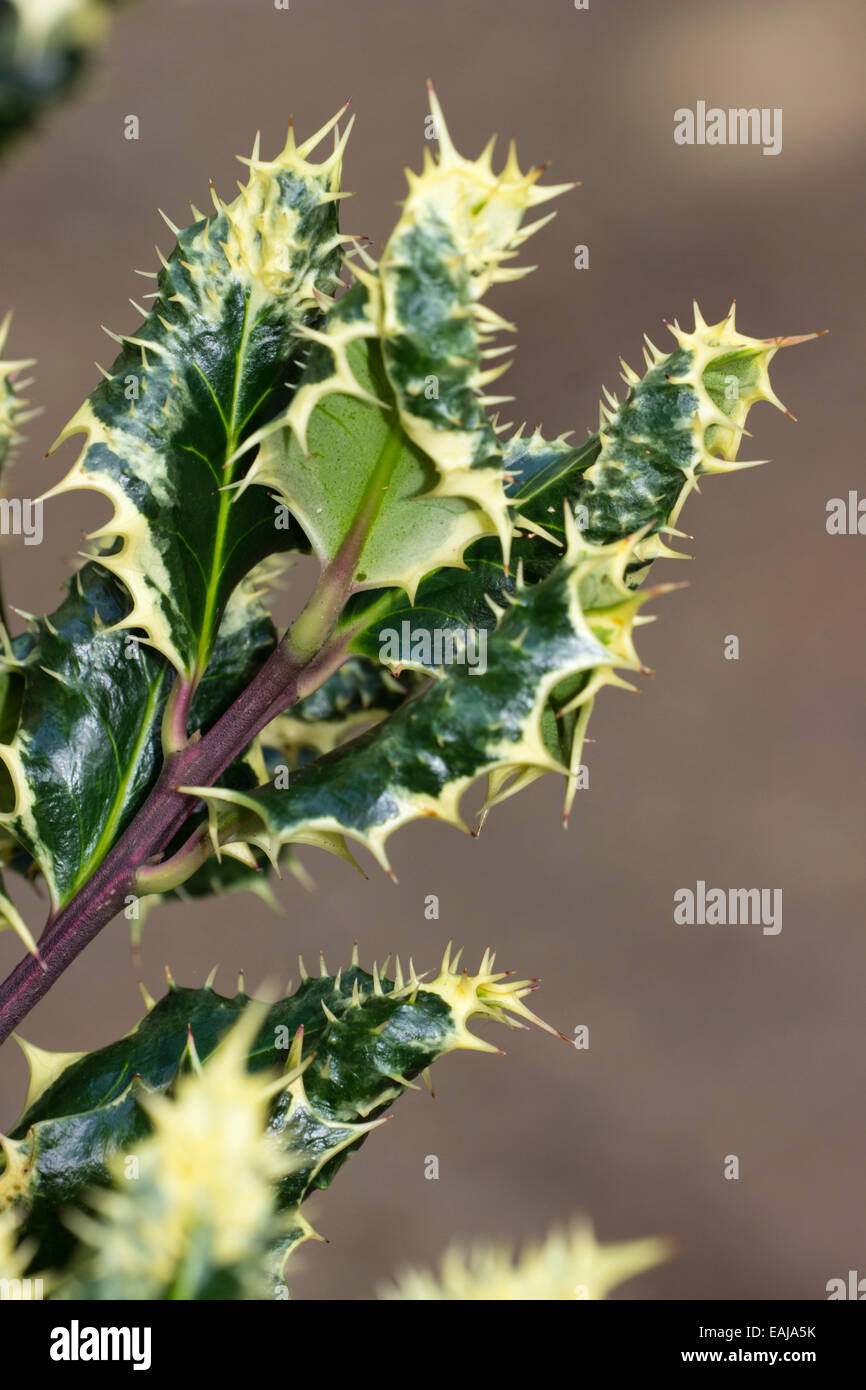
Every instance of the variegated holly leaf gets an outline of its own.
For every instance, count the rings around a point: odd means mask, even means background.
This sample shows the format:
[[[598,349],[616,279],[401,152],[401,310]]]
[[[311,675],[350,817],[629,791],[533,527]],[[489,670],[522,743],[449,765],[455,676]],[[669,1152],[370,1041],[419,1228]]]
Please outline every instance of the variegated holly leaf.
[[[665,357],[653,346],[646,351],[648,369],[642,379],[623,362],[627,392],[621,405],[608,391],[601,407],[600,429],[577,448],[564,437],[547,441],[538,430],[526,436],[522,430],[505,443],[503,453],[508,478],[507,493],[518,535],[512,545],[513,571],[507,573],[497,546],[484,538],[464,552],[465,570],[441,570],[424,578],[412,604],[394,592],[359,595],[348,604],[342,619],[352,650],[389,663],[392,669],[438,670],[435,635],[493,628],[496,610],[514,591],[514,571],[519,567],[527,584],[540,582],[556,565],[563,543],[566,508],[587,540],[605,545],[642,531],[626,581],[633,586],[641,581],[654,557],[682,558],[663,541],[664,533],[674,534],[682,506],[700,476],[754,466],[735,459],[750,407],[761,399],[780,405],[769,381],[768,368],[778,348],[803,338],[754,339],[737,332],[732,311],[722,322],[707,326],[695,305],[695,330],[688,335],[674,325],[677,348]],[[400,636],[400,657],[389,661],[384,633]],[[585,592],[584,601],[593,606],[599,599]]]
[[[455,1050],[500,1051],[468,1026],[474,1018],[521,1028],[532,1022],[552,1032],[523,1002],[532,984],[495,971],[493,954],[486,952],[476,975],[459,968],[460,953],[446,949],[440,970],[433,979],[418,978],[412,965],[405,977],[398,958],[390,980],[383,969],[361,970],[356,946],[350,964],[331,976],[323,959],[319,976],[310,977],[300,960],[301,985],[260,1013],[245,1040],[245,1070],[263,1085],[269,1070],[279,1067],[283,1076],[269,1085],[269,1114],[257,1126],[292,1164],[276,1178],[272,1196],[287,1218],[276,1246],[280,1268],[293,1248],[313,1234],[300,1206],[312,1190],[327,1188],[339,1170],[410,1083],[441,1057]],[[0,1135],[0,1221],[11,1207],[17,1213],[39,1268],[64,1263],[73,1243],[69,1215],[71,1208],[92,1202],[94,1187],[104,1187],[123,1156],[141,1153],[163,1096],[167,1102],[199,1059],[207,1066],[252,1011],[242,983],[232,998],[215,994],[210,980],[202,989],[178,988],[169,975],[169,990],[157,1003],[145,994],[149,1012],[126,1036],[92,1053],[50,1053],[19,1039],[31,1071],[24,1112],[9,1136]],[[210,1174],[209,1163],[224,1165],[233,1141],[225,1134],[202,1167],[189,1164],[189,1147],[201,1141],[188,1132],[178,1146],[176,1172],[168,1165],[162,1174],[168,1199],[188,1191],[180,1170],[220,1189],[222,1205],[232,1206],[232,1172]],[[158,1211],[152,1211],[157,1234],[164,1231]],[[141,1229],[145,1243],[155,1238]]]
[[[525,583],[534,584],[551,572],[562,555],[563,507],[580,486],[580,474],[598,453],[598,440],[590,440],[582,450],[573,449],[562,439],[546,441],[538,432],[526,441],[519,435],[505,445],[504,457],[511,481],[508,490],[514,518],[526,511],[524,496],[535,514],[543,515],[547,525],[531,533],[519,530],[511,546],[511,568],[506,569],[498,539],[484,538],[465,550],[463,569],[440,568],[423,578],[412,604],[402,592],[382,590],[355,596],[346,607],[340,623],[352,650],[374,660],[386,662],[394,672],[414,671],[434,673],[441,668],[445,638],[494,628],[498,610],[515,591],[515,575],[519,570]],[[552,505],[556,519],[554,526],[549,512]],[[396,640],[399,655],[390,650]]]
[[[336,210],[342,154],[348,130],[321,164],[306,157],[335,124],[337,116],[310,140],[297,147],[291,129],[285,149],[270,163],[253,151],[248,182],[230,205],[214,197],[216,213],[177,233],[177,245],[156,279],[156,303],[135,333],[117,338],[123,349],[108,373],[61,434],[58,444],[78,433],[86,438],[77,462],[48,497],[81,487],[103,493],[114,503],[114,516],[93,535],[119,544],[101,562],[127,586],[133,601],[120,626],[144,631],[147,639],[192,686],[204,675],[227,599],[243,576],[266,555],[291,547],[290,523],[263,490],[230,491],[250,460],[235,457],[241,443],[286,402],[285,382],[295,380],[302,332],[321,320],[320,299],[334,287],[342,257]]]
[[[475,162],[465,159],[455,148],[431,84],[430,111],[440,156],[435,160],[426,148],[422,174],[407,173],[409,189],[398,223],[385,248],[379,268],[381,291],[380,321],[384,363],[406,433],[435,463],[439,475],[436,494],[470,498],[489,519],[499,536],[507,562],[511,531],[502,448],[485,407],[506,398],[484,396],[484,389],[507,369],[507,363],[484,369],[484,360],[504,356],[512,349],[489,346],[496,332],[514,327],[481,302],[491,285],[520,278],[533,268],[507,266],[523,244],[549,217],[523,226],[526,211],[572,188],[574,184],[539,187],[540,166],[522,174],[512,142],[504,168],[497,174],[492,168],[493,139]]]
[[[622,405],[606,390],[599,431],[575,449],[563,437],[549,442],[538,431],[526,438],[521,431],[505,445],[509,498],[524,530],[512,546],[513,561],[528,585],[542,581],[556,564],[570,517],[590,542],[611,544],[633,533],[637,539],[623,577],[629,588],[641,583],[655,557],[682,558],[664,542],[663,534],[682,535],[675,527],[684,503],[700,476],[753,465],[735,461],[749,409],[764,399],[782,408],[769,382],[768,367],[778,348],[804,338],[754,339],[737,332],[732,311],[719,323],[707,326],[695,305],[695,328],[689,335],[673,324],[677,348],[665,357],[651,343],[645,353],[648,370],[642,379],[623,362],[627,393]],[[466,571],[443,571],[427,577],[419,588],[414,607],[392,592],[360,596],[348,606],[343,619],[354,649],[388,663],[393,670],[412,669],[437,673],[448,638],[492,629],[498,609],[514,591],[514,578],[506,572],[494,545],[483,539],[465,552]],[[550,692],[546,725],[559,744],[560,755],[575,769],[574,749],[581,747],[593,704],[586,676],[577,676]],[[512,777],[496,769],[488,779],[487,809],[523,788],[540,773],[528,766]],[[583,578],[581,602],[591,609],[616,600],[616,591],[605,592],[606,574],[602,569]],[[572,771],[564,809],[567,817],[577,784]],[[396,658],[389,644],[397,643]]]
[[[483,773],[488,777],[488,808],[555,766],[567,773],[566,815],[573,798],[586,726],[597,688],[612,677],[612,658],[560,663],[532,667],[534,695],[528,729],[501,741],[513,718],[504,696],[518,670],[502,632],[521,631],[525,650],[535,629],[546,621],[542,606],[563,587],[563,574],[578,574],[576,599],[591,629],[639,668],[630,640],[620,648],[631,592],[654,558],[672,553],[658,532],[674,528],[683,502],[701,475],[748,466],[734,461],[749,409],[759,399],[779,404],[769,382],[767,367],[778,347],[797,339],[752,339],[738,333],[731,317],[709,327],[697,312],[693,334],[674,328],[679,347],[665,359],[653,349],[643,381],[626,367],[627,401],[603,407],[600,435],[578,450],[537,436],[512,441],[509,454],[515,512],[549,534],[522,537],[523,587],[518,592],[486,540],[467,554],[467,571],[441,571],[423,581],[412,608],[392,594],[357,600],[344,617],[357,649],[398,669],[408,666],[440,676],[432,688],[402,707],[383,725],[298,774],[287,790],[269,788],[237,800],[247,812],[226,823],[226,833],[275,852],[282,844],[337,835],[362,842],[386,863],[385,841],[396,826],[423,814],[460,822],[456,803],[470,781]],[[557,559],[556,539],[579,527],[596,563]],[[444,656],[447,633],[464,629],[463,666],[459,645]],[[613,546],[617,562],[599,558],[588,537]],[[487,643],[485,672],[479,664],[482,635]],[[501,603],[511,601],[505,617],[497,618]],[[231,794],[214,793],[213,806]]]
[[[312,345],[304,374],[286,414],[249,438],[243,450],[260,447],[240,494],[252,481],[273,488],[302,526],[325,569],[331,566],[354,591],[399,586],[412,601],[423,577],[438,568],[460,566],[465,548],[480,536],[497,533],[506,564],[513,526],[505,494],[503,451],[485,408],[499,398],[484,395],[486,385],[506,367],[484,368],[483,359],[509,350],[488,347],[494,332],[510,326],[479,301],[492,284],[524,274],[503,264],[541,223],[520,229],[527,208],[557,195],[563,187],[538,188],[539,168],[522,175],[512,149],[503,172],[493,174],[490,146],[476,162],[464,160],[452,145],[434,95],[430,98],[441,144],[438,163],[427,155],[422,175],[409,175],[409,195],[378,267],[359,249],[363,263],[351,267],[358,282],[331,310],[323,327],[305,331]]]
[[[435,466],[404,431],[395,398],[383,370],[376,317],[371,312],[371,294],[367,284],[358,284],[332,307],[325,328],[316,333],[298,389],[285,417],[249,440],[260,449],[247,479],[273,490],[301,525],[324,569],[340,567],[355,590],[400,586],[411,598],[424,575],[441,566],[460,566],[466,545],[492,529],[482,510],[462,498],[433,495],[437,477]]]
[[[266,726],[243,759],[237,760],[217,784],[243,791],[254,789],[262,780],[288,777],[289,770],[305,764],[356,736],[359,731],[381,722],[424,681],[411,671],[398,681],[378,664],[353,656],[320,687]],[[272,864],[264,852],[246,847],[240,857],[212,856],[188,878],[168,892],[148,894],[142,909],[149,910],[160,902],[243,892],[254,893],[276,911],[282,910],[274,894],[271,877]],[[290,872],[305,888],[313,888],[314,881],[289,845],[279,853],[279,873]],[[166,852],[166,858],[183,844],[199,817],[195,816],[184,826]],[[213,668],[223,643],[221,639],[208,672]],[[141,929],[141,917],[133,933],[137,940]]]
[[[301,766],[330,751],[388,717],[424,680],[412,671],[397,679],[377,663],[353,656],[320,687],[267,725],[244,761],[239,761],[217,785],[250,791],[264,778],[274,781],[289,776],[289,770]],[[242,857],[210,856],[194,874],[169,892],[147,896],[145,904],[148,910],[160,902],[242,892],[254,893],[276,911],[283,911],[273,891],[271,871],[274,867],[264,852],[246,847]],[[306,888],[313,888],[314,881],[289,845],[279,853],[278,868],[281,875],[288,871]],[[179,848],[190,832],[189,822],[176,838],[173,848]],[[134,935],[140,935],[140,919]]]
[[[79,486],[105,492],[115,504],[115,516],[95,534],[104,544],[98,561],[78,573],[62,609],[7,646],[3,678],[20,703],[20,722],[4,719],[2,758],[9,776],[0,822],[30,854],[47,880],[54,910],[67,902],[98,866],[155,781],[162,758],[159,730],[173,667],[185,676],[189,731],[208,728],[251,677],[276,639],[272,625],[247,586],[247,573],[263,554],[306,545],[292,519],[282,517],[261,489],[235,501],[225,488],[239,468],[225,463],[241,439],[284,400],[300,329],[321,317],[317,296],[332,285],[341,254],[335,216],[342,141],[321,165],[306,160],[318,137],[297,149],[291,133],[285,151],[270,164],[253,155],[249,181],[236,200],[178,235],[178,245],[158,279],[157,303],[138,336],[128,340],[108,379],[80,410],[61,438],[83,430],[88,438],[76,465],[51,494]],[[3,402],[8,398],[8,373],[2,376]]]
[[[107,1161],[112,1187],[90,1192],[87,1211],[68,1211],[65,1221],[82,1244],[53,1296],[73,1300],[249,1300],[269,1297],[268,1254],[290,1225],[276,1211],[275,1186],[295,1168],[293,1155],[275,1145],[268,1124],[273,1089],[286,1089],[300,1077],[300,1063],[270,1082],[249,1073],[247,1054],[265,1009],[251,1005],[203,1064],[191,1032],[186,1049],[188,1069],[176,1077],[168,1094],[139,1094],[138,1105],[151,1129],[135,1148],[135,1182],[128,1181],[128,1156],[118,1151]]]
[[[22,684],[15,736],[0,746],[0,756],[7,775],[0,825],[28,852],[46,880],[54,910],[66,903],[98,866],[152,788],[162,764],[161,722],[175,673],[165,658],[123,629],[129,606],[128,594],[102,563],[88,562],[69,582],[67,598],[51,616],[33,620],[32,630],[11,640],[3,660],[4,671]],[[271,651],[277,637],[253,576],[237,589],[227,605],[207,675],[194,694],[190,716],[191,729],[206,729],[247,684]]]
[[[624,583],[624,570],[633,558],[634,539],[604,548],[587,547],[569,519],[570,541],[564,557],[547,579],[532,587],[521,585],[471,663],[450,665],[441,677],[372,730],[298,771],[285,789],[273,786],[248,794],[217,789],[187,788],[207,799],[220,821],[220,839],[229,844],[239,840],[276,855],[285,843],[308,843],[345,850],[346,840],[363,844],[389,869],[385,843],[396,828],[421,816],[440,819],[465,828],[458,807],[463,793],[478,776],[513,777],[531,769],[538,772],[557,771],[573,779],[582,733],[563,757],[556,719],[550,714],[549,697],[570,682],[583,681],[564,709],[583,707],[603,684],[623,684],[614,668],[640,669],[630,632],[647,594],[633,594]],[[593,592],[617,593],[617,601],[595,611],[583,610],[580,596],[584,584]]]

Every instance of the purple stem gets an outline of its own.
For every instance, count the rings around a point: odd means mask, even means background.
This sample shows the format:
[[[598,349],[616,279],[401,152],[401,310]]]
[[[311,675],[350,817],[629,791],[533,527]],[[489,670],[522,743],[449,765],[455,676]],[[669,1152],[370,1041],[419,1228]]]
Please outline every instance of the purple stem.
[[[249,686],[199,742],[185,744],[186,713],[192,688],[176,686],[169,703],[163,732],[168,753],[160,777],[140,812],[76,896],[49,921],[38,943],[39,957],[27,956],[0,987],[0,1044],[4,1041],[77,956],[123,906],[125,897],[133,890],[136,872],[165,849],[192,811],[197,798],[177,791],[178,786],[210,786],[273,718],[322,683],[346,658],[350,632],[339,642],[327,642],[337,618],[354,586],[354,575],[367,533],[377,513],[396,461],[397,435],[388,438],[373,476],[353,522],[301,614]]]
[[[283,641],[276,649],[254,679],[203,738],[169,755],[156,785],[139,813],[98,868],[73,899],[50,920],[39,942],[40,961],[28,955],[0,987],[0,1043],[6,1038],[84,948],[123,906],[137,869],[165,849],[194,808],[196,798],[176,791],[178,785],[211,785],[272,719],[291,705],[345,659],[345,653],[323,650],[311,659],[294,659]]]

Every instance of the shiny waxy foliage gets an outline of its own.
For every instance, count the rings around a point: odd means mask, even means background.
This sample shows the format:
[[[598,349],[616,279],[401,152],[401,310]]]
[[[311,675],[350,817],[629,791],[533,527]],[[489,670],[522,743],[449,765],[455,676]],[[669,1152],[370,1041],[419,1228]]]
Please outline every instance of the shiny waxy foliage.
[[[57,443],[83,432],[86,442],[73,468],[48,496],[79,488],[103,492],[114,504],[115,516],[94,534],[119,543],[102,562],[127,585],[134,602],[122,626],[143,629],[149,641],[183,676],[197,681],[205,671],[228,596],[253,565],[288,544],[266,491],[255,488],[235,498],[230,490],[242,465],[230,462],[243,440],[278,403],[305,327],[322,316],[317,297],[333,289],[341,259],[336,215],[342,144],[319,165],[306,162],[310,146],[327,135],[327,128],[298,149],[291,134],[285,150],[271,163],[252,155],[249,180],[231,205],[215,199],[216,213],[177,233],[177,246],[156,278],[156,302],[137,331],[119,338],[122,348],[110,371],[66,427]]]
[[[439,971],[430,981],[396,965],[392,979],[376,968],[364,972],[355,953],[351,965],[335,975],[308,976],[303,968],[300,988],[268,1007],[261,1007],[245,1048],[246,1069],[272,1083],[266,1127],[285,1161],[274,1180],[274,1210],[285,1214],[282,1226],[272,1226],[273,1268],[278,1275],[294,1245],[314,1234],[299,1209],[310,1190],[327,1187],[350,1153],[358,1148],[386,1110],[431,1063],[454,1050],[500,1051],[467,1027],[473,1017],[518,1026],[539,1021],[523,1001],[532,984],[494,971],[493,957],[487,952],[476,975],[459,969],[459,959],[447,951]],[[107,1185],[119,1153],[135,1157],[151,1131],[154,1096],[173,1095],[192,1058],[205,1063],[246,1012],[251,1001],[242,991],[229,999],[216,993],[210,984],[202,989],[179,988],[174,983],[127,1036],[91,1054],[52,1054],[23,1043],[32,1076],[25,1111],[3,1143],[5,1170],[0,1176],[0,1210],[14,1206],[24,1236],[33,1242],[35,1264],[56,1267],[66,1260],[75,1240],[66,1218],[70,1205],[88,1205],[94,1187]],[[225,1155],[215,1151],[209,1161],[221,1168]]]
[[[595,689],[590,669],[526,668],[524,698],[542,754],[495,746],[510,694],[495,667],[509,661],[509,639],[496,636],[520,577],[529,623],[577,564],[577,548],[563,560],[569,517],[589,548],[630,542],[626,566],[614,582],[606,561],[582,569],[580,601],[583,610],[617,606],[656,556],[673,554],[663,540],[701,474],[732,469],[750,405],[775,399],[766,370],[782,339],[758,340],[739,334],[732,318],[681,331],[669,356],[650,345],[643,378],[624,365],[625,399],[606,398],[597,432],[581,446],[520,431],[507,439],[486,413],[489,339],[509,325],[482,303],[486,290],[517,273],[507,263],[539,224],[523,225],[528,208],[563,189],[539,185],[537,169],[521,175],[513,150],[497,176],[488,150],[475,162],[458,155],[433,98],[441,151],[416,177],[378,265],[355,243],[354,287],[332,302],[343,242],[335,219],[345,132],[318,165],[308,157],[335,122],[299,147],[292,135],[274,162],[254,154],[240,196],[183,231],[157,279],[156,302],[107,375],[61,436],[86,434],[80,457],[54,493],[82,486],[110,496],[116,514],[99,532],[100,559],[80,573],[60,611],[6,645],[5,670],[20,679],[0,756],[9,772],[1,823],[46,880],[55,910],[71,900],[108,853],[159,776],[168,692],[188,732],[205,731],[253,676],[276,639],[247,575],[270,551],[312,549],[322,568],[335,641],[368,685],[363,700],[339,700],[347,674],[338,670],[260,733],[246,768],[257,768],[261,789],[240,784],[268,809],[265,827],[230,812],[222,839],[251,847],[244,860],[213,861],[196,872],[187,893],[261,884],[265,852],[308,841],[343,850],[346,834],[380,855],[390,830],[421,813],[458,821],[458,797],[475,775],[488,775],[488,805],[546,770],[565,770],[573,796],[575,767]],[[448,765],[461,731],[443,731],[456,689],[471,722],[470,752]],[[310,718],[310,700],[334,701],[326,717]],[[479,634],[492,646],[486,674],[480,667]],[[274,773],[304,764],[289,788]],[[438,684],[416,699],[424,675]],[[458,663],[475,645],[475,666]]]
[[[465,546],[492,528],[482,512],[464,498],[432,495],[437,476],[432,460],[417,447],[405,430],[383,367],[375,322],[369,315],[370,291],[361,283],[338,301],[329,315],[326,329],[314,337],[307,364],[287,416],[251,438],[251,445],[262,443],[248,480],[273,489],[302,526],[323,566],[346,555],[357,589],[397,586],[412,597],[424,575],[439,567],[459,565]]]
[[[22,682],[15,740],[0,749],[15,809],[5,808],[0,819],[42,872],[55,906],[66,903],[104,857],[152,787],[162,765],[160,727],[173,674],[163,657],[121,627],[129,605],[125,591],[101,563],[89,562],[71,578],[66,600],[51,616],[34,620],[33,631],[12,639],[5,657],[6,670]],[[249,682],[275,643],[273,624],[259,601],[244,583],[228,603],[207,676],[195,692],[190,715],[190,730],[206,727]]]
[[[556,770],[572,778],[582,739],[568,750],[560,750],[556,727],[548,727],[547,713],[550,694],[575,680],[574,707],[586,703],[603,684],[621,682],[614,669],[641,667],[630,638],[635,618],[648,594],[634,595],[623,581],[635,544],[630,540],[608,547],[586,547],[567,512],[568,551],[546,580],[532,587],[519,586],[484,645],[473,664],[452,664],[440,677],[369,732],[301,769],[284,790],[275,785],[252,793],[196,788],[216,810],[224,842],[242,840],[276,855],[285,843],[302,842],[344,847],[346,838],[362,844],[389,868],[386,844],[394,830],[419,817],[433,817],[461,826],[460,800],[467,787],[481,775],[503,777]],[[601,591],[613,598],[601,608],[582,608],[582,585],[595,597]]]
[[[587,724],[598,691],[643,669],[633,639],[652,591],[638,587],[655,559],[671,556],[683,504],[703,476],[751,466],[736,459],[752,405],[776,399],[767,370],[778,348],[801,339],[746,337],[733,318],[673,327],[672,352],[648,344],[643,376],[623,363],[624,399],[606,393],[597,430],[580,443],[500,425],[488,387],[503,369],[498,336],[514,327],[484,301],[488,291],[526,271],[508,263],[547,218],[526,222],[532,207],[566,190],[520,169],[513,147],[497,173],[489,146],[474,162],[458,154],[431,93],[439,152],[415,175],[379,261],[337,225],[344,133],[336,122],[265,162],[256,144],[240,196],[182,230],[154,280],[153,306],[57,442],[84,435],[77,462],[48,496],[82,488],[104,494],[115,509],[58,609],[13,637],[3,625],[0,671],[0,864],[46,882],[52,906],[45,955],[95,913],[109,920],[125,887],[152,902],[247,887],[266,895],[269,866],[307,877],[296,850],[311,844],[346,857],[359,845],[389,870],[393,831],[422,816],[466,829],[460,802],[477,778],[487,784],[482,814],[548,772],[564,777],[566,820],[578,783]],[[469,1017],[526,1018],[527,982],[504,983],[486,956],[478,976],[460,974],[448,955],[434,981],[350,969],[311,981],[256,1015],[245,998],[174,987],[124,1039],[93,1054],[56,1056],[27,1047],[33,1077],[25,1113],[2,1147],[0,1202],[18,1220],[31,1261],[55,1270],[57,1296],[174,1298],[259,1297],[281,1284],[286,1254],[311,1233],[300,1203],[330,1179],[407,1085],[447,1050],[488,1046],[467,1031]],[[311,596],[282,637],[262,603],[289,551],[310,553],[319,568]],[[17,363],[0,364],[0,467],[23,419]],[[0,912],[34,953],[38,945],[0,884]],[[471,1275],[455,1265],[434,1297],[457,1297]],[[141,872],[116,864],[138,831]],[[139,1162],[140,1185],[125,1181],[125,1159]],[[103,909],[100,869],[115,874]],[[171,826],[150,840],[143,824]]]

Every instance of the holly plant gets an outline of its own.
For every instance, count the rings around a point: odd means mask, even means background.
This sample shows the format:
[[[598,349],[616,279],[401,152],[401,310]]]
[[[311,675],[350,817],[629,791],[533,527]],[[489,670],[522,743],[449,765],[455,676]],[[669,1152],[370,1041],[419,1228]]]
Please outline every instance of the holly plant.
[[[117,355],[52,447],[74,440],[78,456],[45,499],[84,489],[104,495],[113,507],[56,610],[2,635],[0,710],[2,913],[28,953],[0,990],[0,1039],[6,1038],[90,941],[120,913],[140,928],[146,908],[161,900],[268,888],[275,874],[305,875],[297,847],[314,846],[352,862],[360,846],[390,874],[391,835],[409,821],[430,817],[464,829],[463,793],[480,780],[487,812],[547,773],[562,777],[566,821],[579,780],[584,739],[596,696],[644,669],[633,642],[646,605],[676,586],[642,584],[657,558],[674,558],[682,506],[704,476],[754,466],[737,458],[753,404],[778,401],[767,372],[778,349],[801,338],[744,336],[731,311],[717,323],[672,324],[668,351],[647,342],[641,371],[623,363],[621,398],[605,390],[597,429],[579,443],[502,422],[495,382],[509,367],[514,326],[487,302],[492,289],[529,272],[514,259],[553,214],[536,211],[569,190],[520,167],[513,145],[497,170],[491,143],[475,161],[458,154],[431,88],[438,157],[427,151],[381,253],[340,227],[341,167],[350,128],[339,111],[317,134],[265,160],[256,141],[239,194],[172,232],[133,331],[116,335]],[[313,1231],[300,1208],[309,1191],[326,1186],[402,1092],[449,1050],[496,1047],[468,1030],[470,1017],[520,1026],[534,1019],[523,999],[533,984],[497,973],[488,955],[471,975],[449,953],[432,980],[400,966],[302,974],[298,989],[264,1004],[174,984],[128,1035],[90,1054],[48,1054],[25,1042],[32,1078],[24,1113],[3,1143],[0,1197],[3,1266],[15,1278],[43,1277],[53,1298],[252,1298],[284,1295],[286,1258]],[[578,1284],[595,1297],[663,1256],[660,1242],[600,1248],[583,1227],[514,1264],[500,1255],[452,1256],[440,1280],[412,1274],[386,1297],[570,1297]],[[284,632],[269,615],[268,596],[298,555],[318,566],[312,594]],[[20,360],[0,365],[0,461],[17,446],[27,413]],[[45,926],[25,922],[8,889],[15,875],[41,887],[49,907]]]

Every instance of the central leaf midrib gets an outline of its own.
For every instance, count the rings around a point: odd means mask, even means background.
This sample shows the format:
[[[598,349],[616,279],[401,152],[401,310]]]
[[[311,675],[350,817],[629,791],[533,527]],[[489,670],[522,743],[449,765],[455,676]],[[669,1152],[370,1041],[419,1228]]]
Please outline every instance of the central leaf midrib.
[[[367,483],[362,493],[352,522],[342,544],[361,526],[365,532],[365,540],[358,549],[358,560],[384,501],[384,494],[399,458],[404,442],[403,434],[395,420],[389,429]]]
[[[375,462],[360,496],[354,515],[337,550],[337,555],[355,545],[356,551],[353,578],[356,573],[365,546],[384,500],[384,494],[406,442],[405,435],[401,427],[393,391],[383,371],[377,371],[372,355],[368,365],[380,399],[389,401],[391,408],[386,434]]]
[[[226,442],[222,461],[223,485],[218,491],[219,499],[210,577],[208,582],[201,630],[194,668],[198,680],[203,674],[211,653],[214,623],[230,507],[232,503],[232,495],[225,486],[232,481],[233,471],[226,475],[225,466],[238,447],[240,428],[237,418],[243,372],[249,339],[249,313],[250,295],[246,294],[244,304],[244,312],[239,346],[236,357],[230,409],[227,417],[223,417],[226,431]]]
[[[86,861],[81,865],[69,892],[67,900],[73,896],[101,862],[113,842],[116,828],[125,808],[126,794],[138,767],[141,752],[152,732],[152,715],[160,695],[163,680],[159,677],[151,683],[145,708],[140,722],[138,735],[129,757],[125,774],[119,778],[117,790],[113,799],[110,812],[105,821],[99,840]]]

